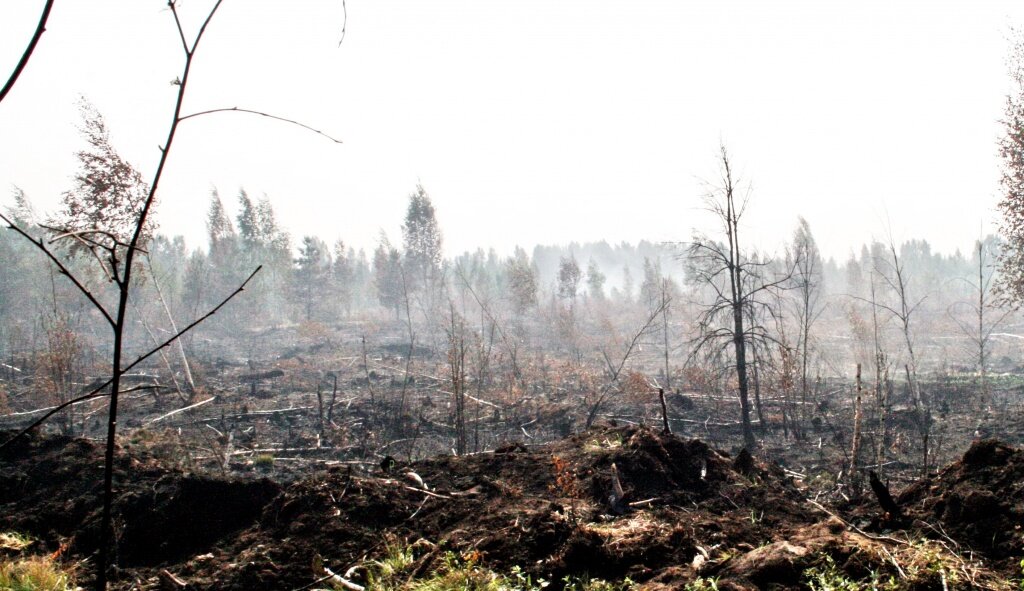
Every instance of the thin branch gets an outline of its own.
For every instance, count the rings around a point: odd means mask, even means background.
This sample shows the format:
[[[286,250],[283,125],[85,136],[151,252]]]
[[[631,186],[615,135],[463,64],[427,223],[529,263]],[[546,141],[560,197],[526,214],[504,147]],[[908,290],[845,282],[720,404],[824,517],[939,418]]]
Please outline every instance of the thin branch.
[[[37,44],[46,28],[46,26],[54,0],[47,0],[35,32],[26,49],[11,75],[0,92],[0,103],[5,98],[12,88],[26,66],[35,49]]]
[[[216,313],[232,299],[241,293],[246,286],[261,269],[262,265],[255,269],[243,283],[216,306],[208,312],[194,321],[162,343],[123,368],[120,373],[122,375],[167,346]],[[102,392],[114,382],[112,377],[88,393],[56,406],[45,415],[20,431],[0,445],[0,452],[21,437],[39,426],[56,413],[73,404],[108,394]]]
[[[325,133],[310,126],[294,120],[250,109],[234,107],[228,108],[221,108],[202,111],[180,117],[178,121],[184,121],[188,119],[205,115],[227,112],[234,112],[251,114],[265,117],[298,126],[322,136],[337,144],[342,144],[343,142]]]
[[[22,236],[45,254],[55,265],[60,273],[69,279],[75,286],[103,316],[111,326],[115,325],[114,320],[108,312],[93,294],[70,271],[61,260],[56,257],[46,246],[42,239],[37,239],[33,237],[7,217],[2,213],[0,213],[0,219],[7,223],[9,228]]]
[[[348,21],[346,1],[342,0],[343,16],[343,23],[340,40],[339,39],[338,47],[340,47],[345,39],[347,27],[347,19]]]
[[[182,48],[186,55],[189,53],[189,49],[180,19],[176,9],[176,5],[174,0],[169,0],[168,5],[172,13],[179,35],[182,44]]]

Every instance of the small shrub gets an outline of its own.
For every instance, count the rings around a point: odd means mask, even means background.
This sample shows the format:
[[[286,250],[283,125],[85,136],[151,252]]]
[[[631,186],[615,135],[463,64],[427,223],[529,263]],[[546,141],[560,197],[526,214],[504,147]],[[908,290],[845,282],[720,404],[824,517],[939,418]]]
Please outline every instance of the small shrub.
[[[699,577],[684,586],[684,591],[718,591],[717,578],[711,578]]]
[[[12,560],[0,560],[0,589],[7,591],[70,591],[74,589],[71,575],[63,570],[53,561],[45,557],[31,557]]]
[[[376,591],[542,591],[549,583],[541,579],[535,580],[518,567],[514,567],[508,576],[493,571],[480,564],[481,555],[474,551],[461,554],[449,550],[441,556],[436,568],[417,577],[412,576],[422,566],[416,556],[416,546],[397,541],[390,541],[386,544],[384,557],[366,563],[366,588]],[[618,591],[627,587],[573,587],[574,591]]]
[[[825,555],[823,564],[811,568],[805,571],[804,576],[808,586],[813,591],[894,591],[900,588],[897,582],[891,577],[884,580],[875,572],[871,572],[871,578],[866,581],[856,581],[851,579],[837,567],[831,556]]]

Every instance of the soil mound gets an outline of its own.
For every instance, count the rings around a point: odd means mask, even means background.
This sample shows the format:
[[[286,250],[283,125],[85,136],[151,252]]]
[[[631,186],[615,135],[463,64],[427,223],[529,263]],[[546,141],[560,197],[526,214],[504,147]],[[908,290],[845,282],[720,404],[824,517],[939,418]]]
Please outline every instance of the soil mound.
[[[1018,526],[1024,505],[1024,454],[995,441],[980,442],[934,479],[912,486],[898,498],[910,516],[929,523],[949,538],[919,542],[863,533],[823,506],[808,500],[782,469],[747,454],[735,459],[697,440],[688,440],[638,427],[599,427],[557,442],[538,446],[511,445],[494,452],[459,457],[447,456],[406,464],[397,461],[371,474],[355,472],[348,464],[322,468],[284,487],[268,480],[211,478],[164,467],[154,459],[120,453],[117,467],[118,589],[155,589],[168,580],[164,569],[193,590],[299,589],[318,585],[319,563],[362,584],[367,561],[381,558],[394,546],[416,547],[415,572],[428,572],[449,555],[468,556],[496,572],[518,572],[561,589],[563,576],[588,576],[620,581],[629,576],[643,590],[680,589],[700,578],[716,580],[718,589],[807,589],[812,575],[832,582],[901,576],[906,588],[941,588],[949,581],[966,581],[976,588],[999,588],[991,571],[951,554],[946,539],[1006,559],[1004,575],[1021,553]],[[71,538],[70,554],[87,558],[95,549],[102,475],[101,450],[92,443],[68,438],[33,436],[0,453],[0,530],[13,529],[38,537],[53,548]]]
[[[161,467],[155,460],[127,456],[120,453],[115,466],[115,496],[114,510],[117,526],[119,566],[126,567],[171,564],[206,551],[229,535],[252,525],[269,502],[280,493],[280,486],[268,480],[241,481],[186,474]],[[100,447],[88,441],[60,436],[32,435],[21,439],[0,454],[0,531],[13,530],[31,534],[53,550],[70,541],[69,549],[75,554],[88,555],[97,548],[103,474],[103,453]],[[11,434],[0,433],[0,440],[7,440]]]
[[[777,540],[814,521],[798,491],[780,470],[755,462],[746,476],[734,469],[732,459],[697,440],[684,440],[636,427],[595,429],[552,444],[530,448],[511,446],[499,452],[460,457],[440,457],[393,468],[388,474],[362,475],[337,467],[291,485],[265,509],[259,522],[213,560],[186,564],[179,575],[202,587],[225,589],[294,589],[315,581],[310,562],[318,555],[334,570],[341,573],[368,557],[381,556],[387,543],[427,540],[435,547],[463,554],[474,552],[491,568],[506,572],[518,566],[535,578],[559,582],[563,576],[581,574],[615,580],[626,578],[672,586],[705,568],[709,576],[734,555]],[[614,500],[613,463],[624,497]],[[423,490],[408,472],[413,472],[428,488]]]
[[[1020,529],[1024,521],[1024,451],[992,439],[975,441],[961,459],[947,467],[934,477],[922,480],[912,485],[899,496],[898,502],[920,520],[941,528],[941,533],[972,549],[996,560],[1009,559],[1018,560],[1024,552],[1024,541]]]

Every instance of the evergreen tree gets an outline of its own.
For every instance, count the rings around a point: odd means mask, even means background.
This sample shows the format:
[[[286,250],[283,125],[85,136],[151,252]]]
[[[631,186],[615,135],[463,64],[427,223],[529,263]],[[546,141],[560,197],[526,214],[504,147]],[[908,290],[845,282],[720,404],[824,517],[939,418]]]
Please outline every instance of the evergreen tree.
[[[314,236],[305,236],[299,251],[299,257],[295,260],[294,279],[291,284],[300,304],[304,320],[308,321],[317,320],[323,320],[324,303],[329,299],[329,282],[332,263],[329,249],[322,240]]]
[[[393,247],[386,237],[382,237],[381,241],[374,253],[373,264],[374,284],[376,288],[379,303],[387,309],[393,311],[397,321],[400,317],[400,312],[406,296],[406,288],[401,256],[398,250]]]
[[[581,278],[581,271],[574,256],[570,254],[569,258],[563,257],[560,259],[557,288],[558,296],[563,299],[569,300],[571,305],[576,299]]]
[[[354,272],[351,248],[347,249],[343,241],[339,239],[334,243],[334,261],[331,270],[331,277],[332,289],[338,310],[343,316],[347,317],[351,315],[353,299],[353,288]]]
[[[422,185],[417,185],[415,192],[409,196],[409,203],[402,230],[405,262],[408,277],[415,289],[436,287],[435,283],[439,277],[442,260],[442,235],[437,221],[434,207],[429,196]]]
[[[648,309],[652,309],[658,305],[662,297],[662,273],[659,261],[644,257],[644,266],[643,264],[644,275],[640,289],[640,300]]]
[[[517,318],[522,316],[527,310],[536,306],[538,290],[538,275],[536,269],[531,263],[527,254],[523,249],[517,246],[512,257],[506,263],[506,274],[513,313]]]
[[[602,273],[593,259],[590,259],[587,269],[587,279],[588,293],[592,299],[601,300],[605,299],[604,289],[604,285],[606,281],[606,276]]]

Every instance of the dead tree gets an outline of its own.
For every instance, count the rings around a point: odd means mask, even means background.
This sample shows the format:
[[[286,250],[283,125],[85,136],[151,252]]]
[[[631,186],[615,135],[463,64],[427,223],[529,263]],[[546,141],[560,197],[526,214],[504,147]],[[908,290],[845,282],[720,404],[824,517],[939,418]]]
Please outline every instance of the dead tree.
[[[822,279],[821,257],[808,223],[801,217],[786,256],[793,268],[790,286],[795,294],[794,314],[798,324],[796,347],[799,355],[801,407],[806,408],[810,391],[809,380],[809,367],[813,325],[824,310],[821,304]]]
[[[466,371],[465,364],[467,353],[465,320],[456,312],[454,304],[449,300],[449,322],[445,328],[448,342],[447,358],[454,405],[454,420],[456,436],[456,455],[464,455],[467,449],[465,405],[466,399]]]
[[[976,242],[975,249],[978,259],[977,282],[965,279],[976,297],[974,302],[965,301],[956,303],[951,306],[948,313],[971,343],[980,382],[980,406],[985,409],[990,403],[987,369],[990,353],[990,341],[993,333],[1013,309],[1007,308],[1000,309],[1000,301],[993,295],[993,280],[995,275],[987,261],[988,249],[982,240]],[[963,320],[956,312],[958,308],[967,308],[972,317],[972,321]]]
[[[764,293],[782,287],[789,275],[772,280],[765,277],[771,262],[749,256],[743,249],[739,234],[740,221],[744,212],[749,191],[741,196],[727,150],[720,146],[720,180],[705,196],[706,207],[722,225],[725,242],[720,242],[701,235],[696,235],[686,251],[690,278],[697,284],[709,288],[713,293],[713,300],[700,315],[699,324],[700,334],[694,343],[690,358],[707,349],[731,347],[733,351],[741,413],[744,445],[752,450],[756,444],[750,416],[748,365],[748,346],[754,339],[768,339],[767,332],[761,325],[750,326],[747,321],[751,309],[769,306],[760,296]]]
[[[886,247],[887,253],[885,258],[875,258],[875,270],[889,286],[898,301],[894,306],[877,303],[879,307],[889,312],[899,323],[909,361],[905,366],[908,387],[914,404],[917,425],[922,443],[922,471],[926,473],[929,465],[930,438],[932,417],[930,400],[922,391],[917,375],[917,361],[915,356],[912,323],[915,313],[924,301],[925,296],[911,303],[907,274],[897,252],[894,239],[890,236]]]
[[[853,429],[852,445],[850,461],[850,479],[854,495],[860,497],[861,479],[859,472],[859,459],[861,443],[862,417],[862,395],[861,364],[858,363],[856,367],[856,374]]]

